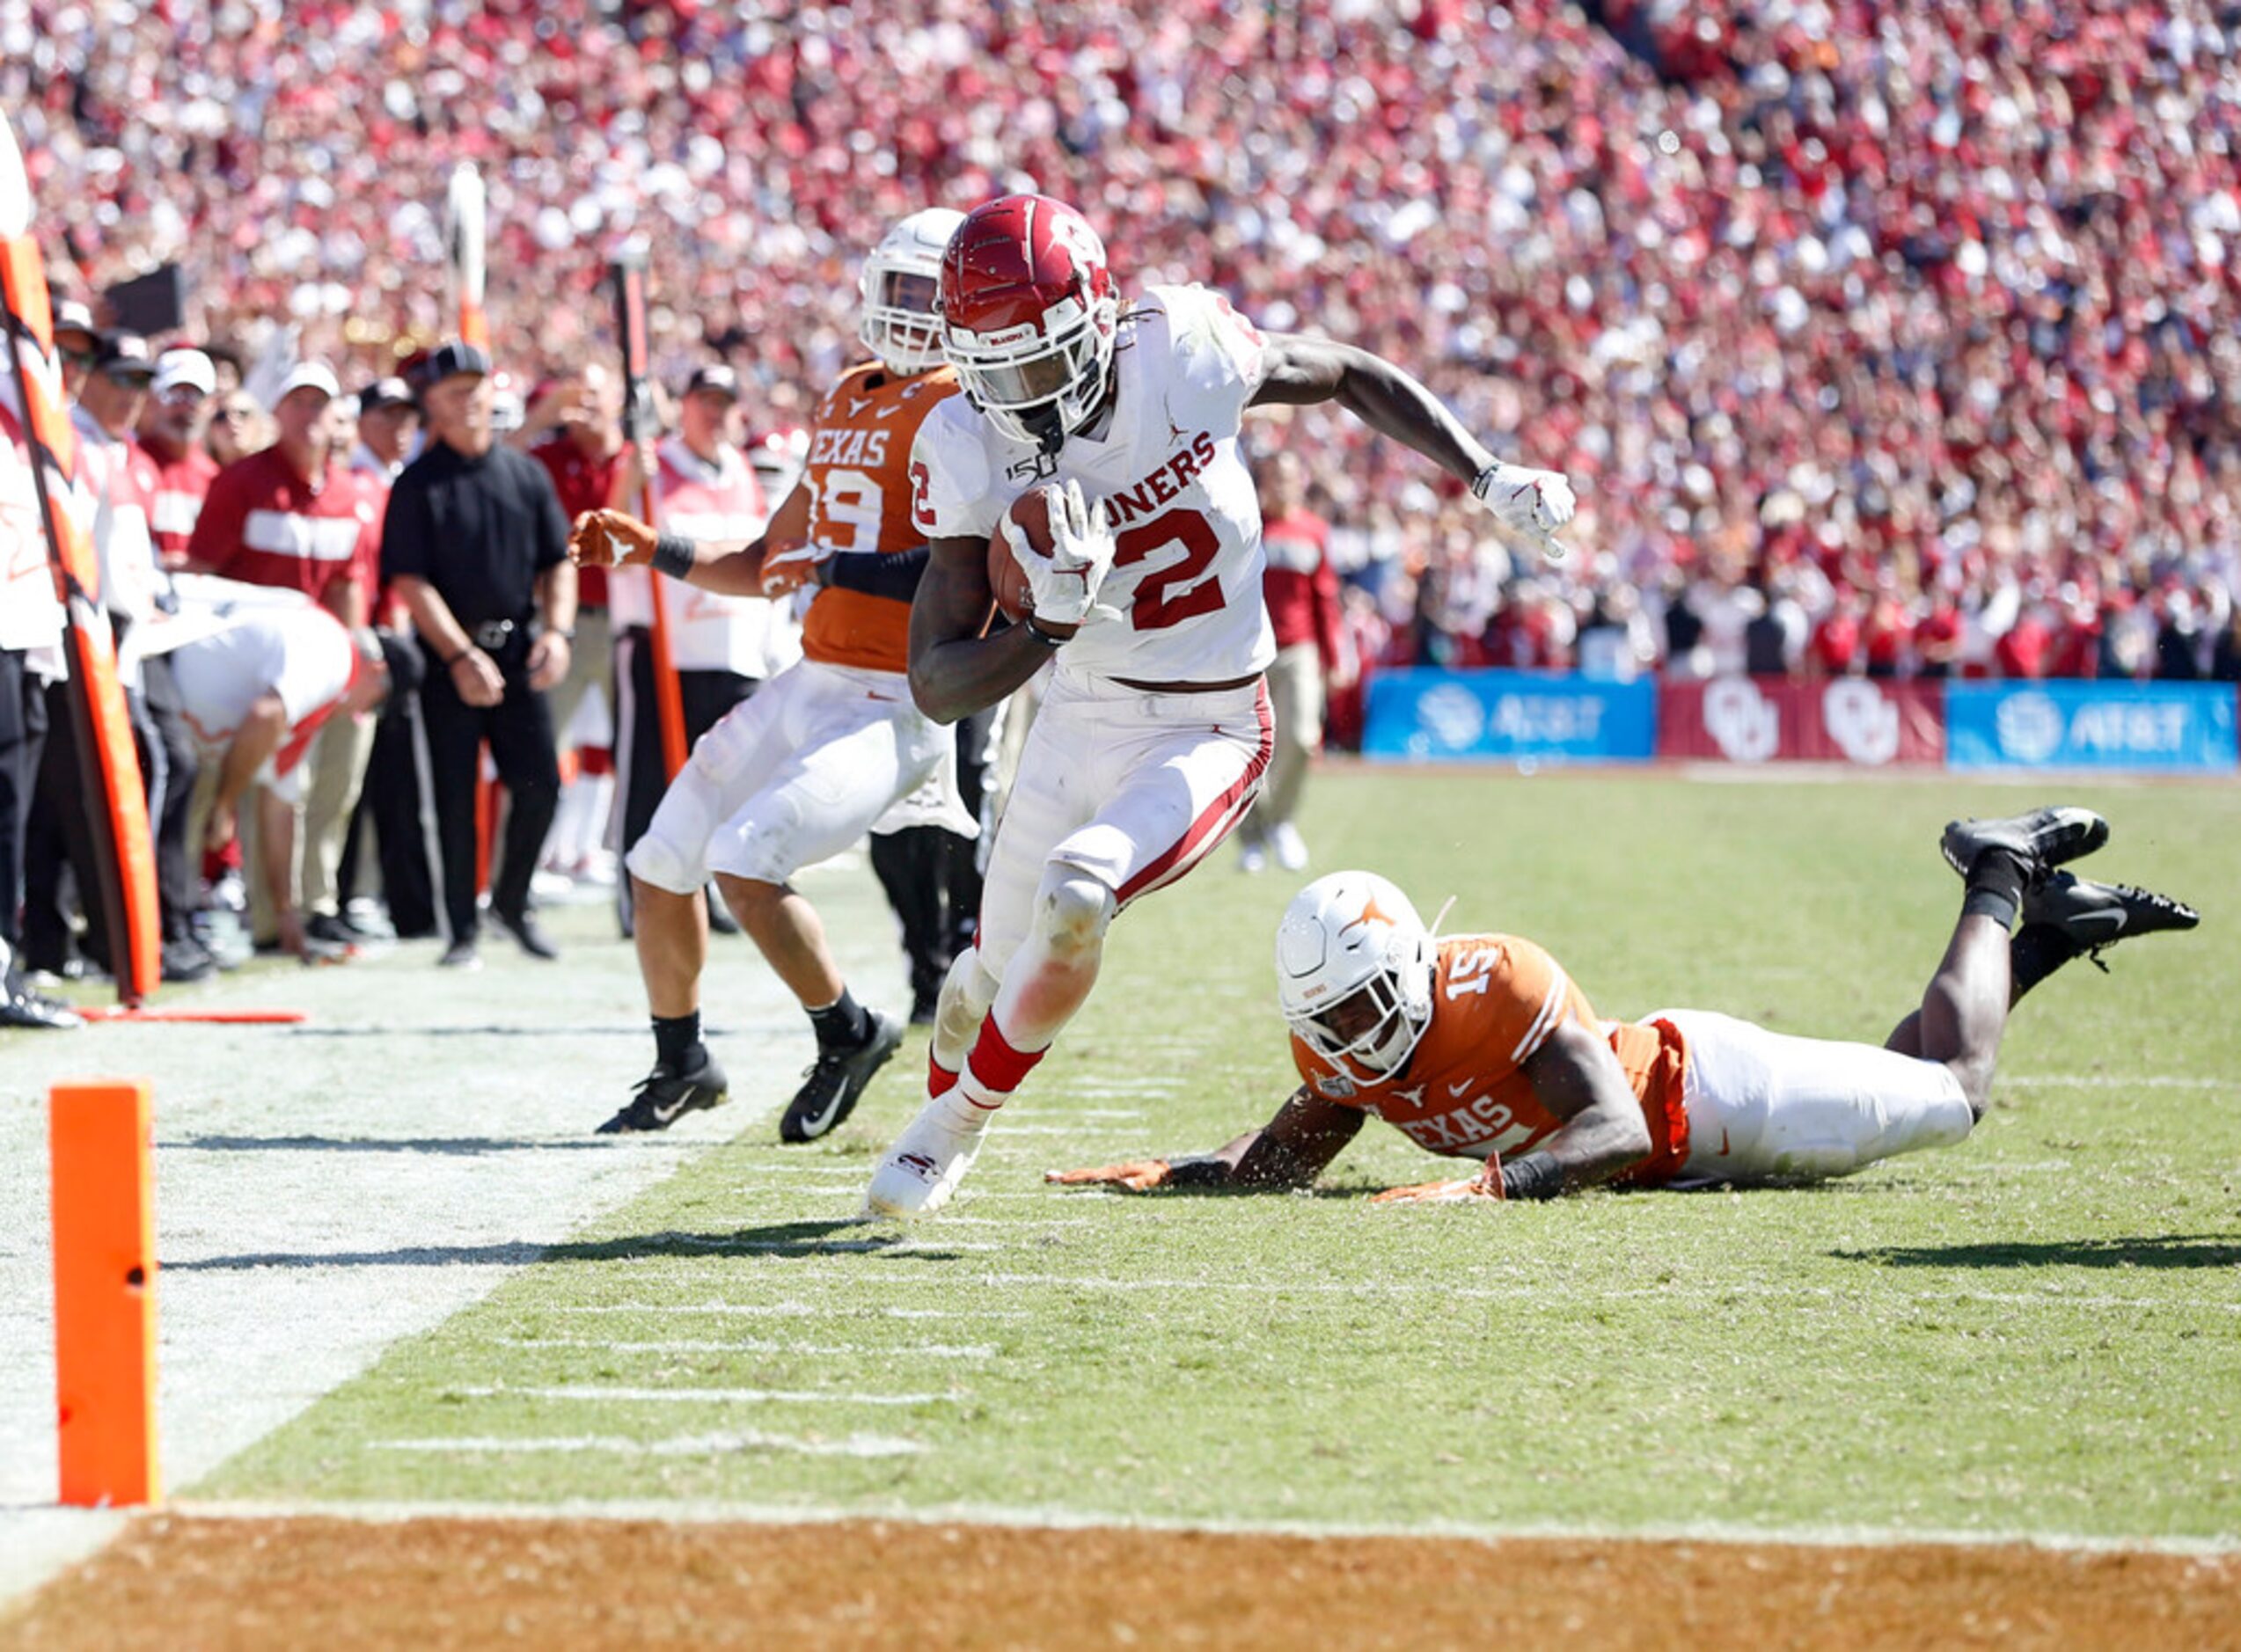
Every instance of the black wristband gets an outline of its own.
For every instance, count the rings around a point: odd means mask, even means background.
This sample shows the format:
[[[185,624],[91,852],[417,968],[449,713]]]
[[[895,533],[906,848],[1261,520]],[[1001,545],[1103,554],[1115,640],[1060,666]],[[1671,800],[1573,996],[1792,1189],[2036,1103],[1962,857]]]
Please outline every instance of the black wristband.
[[[695,566],[694,545],[691,539],[680,535],[664,532],[657,535],[650,565],[655,571],[680,580],[687,578]]]
[[[1232,1168],[1227,1162],[1212,1154],[1171,1159],[1166,1186],[1180,1188],[1203,1188],[1227,1186],[1232,1178]]]
[[[1030,614],[1022,621],[1022,627],[1034,641],[1047,648],[1054,650],[1059,648],[1069,638],[1052,634],[1043,630],[1038,625],[1034,616]]]
[[[1563,1170],[1553,1157],[1544,1153],[1529,1155],[1502,1166],[1500,1174],[1505,1201],[1545,1201],[1559,1196],[1563,1191]]]

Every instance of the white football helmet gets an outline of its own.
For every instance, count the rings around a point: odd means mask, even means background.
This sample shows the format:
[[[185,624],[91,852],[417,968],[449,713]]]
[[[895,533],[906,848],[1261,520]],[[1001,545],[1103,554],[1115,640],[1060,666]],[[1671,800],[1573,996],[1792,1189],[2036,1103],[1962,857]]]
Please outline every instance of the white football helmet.
[[[863,343],[896,374],[907,376],[941,365],[944,359],[935,303],[942,253],[965,215],[949,208],[933,208],[907,216],[892,225],[866,258],[860,277],[862,313],[859,333]]]
[[[1373,1083],[1402,1070],[1430,1023],[1433,999],[1435,941],[1406,895],[1390,881],[1372,873],[1348,870],[1316,879],[1294,896],[1279,925],[1276,949],[1279,1001],[1287,1025],[1318,1056],[1358,1082]],[[1349,1012],[1340,1009],[1366,996],[1363,1005]]]

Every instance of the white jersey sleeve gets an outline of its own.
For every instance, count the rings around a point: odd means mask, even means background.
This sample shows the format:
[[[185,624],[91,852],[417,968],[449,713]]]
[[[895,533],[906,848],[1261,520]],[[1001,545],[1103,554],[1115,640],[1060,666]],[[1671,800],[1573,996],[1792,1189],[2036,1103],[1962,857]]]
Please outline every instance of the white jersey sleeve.
[[[1265,373],[1266,347],[1263,336],[1219,292],[1195,284],[1148,289],[1147,299],[1165,312],[1173,369],[1167,392],[1179,413],[1186,413],[1185,428],[1205,428],[1219,435],[1234,434]]]
[[[993,533],[1013,495],[1023,489],[1023,485],[997,487],[990,445],[999,439],[987,421],[960,394],[945,398],[922,421],[914,442],[910,464],[913,524],[929,538],[967,537],[985,540]]]

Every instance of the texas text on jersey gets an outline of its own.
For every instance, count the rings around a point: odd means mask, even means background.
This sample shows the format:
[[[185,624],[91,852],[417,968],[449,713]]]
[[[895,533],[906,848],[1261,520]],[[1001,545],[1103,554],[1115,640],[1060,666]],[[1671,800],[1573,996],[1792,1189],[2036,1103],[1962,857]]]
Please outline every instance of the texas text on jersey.
[[[1615,1185],[1656,1186],[1670,1179],[1688,1159],[1688,1123],[1682,1093],[1688,1052],[1681,1033],[1668,1020],[1601,1023],[1585,996],[1550,954],[1529,940],[1498,933],[1448,937],[1439,943],[1430,1024],[1402,1071],[1371,1083],[1336,1070],[1295,1035],[1292,1045],[1298,1071],[1316,1094],[1337,1105],[1359,1108],[1395,1125],[1427,1151],[1452,1156],[1512,1160],[1553,1133],[1562,1122],[1542,1107],[1521,1068],[1556,1027],[1571,1020],[1606,1036],[1643,1107],[1652,1144],[1651,1154],[1614,1181]]]
[[[818,406],[800,486],[809,494],[809,539],[837,554],[897,554],[922,545],[926,537],[912,525],[909,464],[922,427],[954,399],[956,377],[946,368],[899,378],[881,363],[871,362],[846,373]],[[900,673],[908,670],[909,601],[827,585],[817,594],[804,622],[802,646],[806,658],[825,663]]]
[[[926,537],[988,537],[1015,496],[1045,482],[1079,480],[1091,498],[1102,500],[1117,543],[1111,571],[1099,588],[1099,604],[1118,610],[1118,619],[1094,614],[1065,651],[1064,667],[1087,674],[1160,681],[1234,681],[1264,670],[1276,654],[1261,595],[1263,559],[1258,500],[1237,442],[1243,413],[1263,377],[1262,336],[1219,295],[1196,285],[1155,288],[1121,319],[1114,356],[1116,391],[1108,423],[1070,435],[1054,458],[1006,434],[960,397],[926,420],[912,460],[917,528]]]

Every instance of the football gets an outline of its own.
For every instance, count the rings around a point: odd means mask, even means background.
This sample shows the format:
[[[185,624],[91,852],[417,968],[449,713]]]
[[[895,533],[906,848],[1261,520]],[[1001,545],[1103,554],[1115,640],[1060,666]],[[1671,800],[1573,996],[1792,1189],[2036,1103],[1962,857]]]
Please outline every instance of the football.
[[[1015,623],[1024,618],[1033,607],[1032,587],[1014,555],[1002,524],[991,537],[988,550],[988,577],[992,594],[1004,615]],[[1006,513],[1008,520],[1018,524],[1034,553],[1048,556],[1051,542],[1050,519],[1051,489],[1038,486],[1016,497]]]

